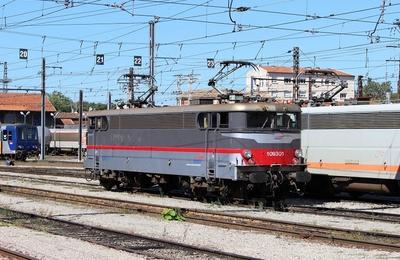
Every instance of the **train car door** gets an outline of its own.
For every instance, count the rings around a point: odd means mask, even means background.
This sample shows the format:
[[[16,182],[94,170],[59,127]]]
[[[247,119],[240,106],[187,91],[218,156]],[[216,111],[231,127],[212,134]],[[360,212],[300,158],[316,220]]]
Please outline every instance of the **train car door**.
[[[216,151],[217,147],[217,135],[218,127],[217,129],[218,123],[218,113],[209,113],[208,116],[209,124],[209,126],[206,130],[206,164],[206,177],[209,179],[215,178],[217,175],[217,166],[216,168],[217,162],[217,155]]]
[[[90,163],[92,168],[96,170],[100,169],[99,168],[99,159],[98,150],[96,142],[96,118],[94,117],[90,117],[89,120],[89,128],[87,132],[87,144],[89,149],[87,149],[87,159]]]

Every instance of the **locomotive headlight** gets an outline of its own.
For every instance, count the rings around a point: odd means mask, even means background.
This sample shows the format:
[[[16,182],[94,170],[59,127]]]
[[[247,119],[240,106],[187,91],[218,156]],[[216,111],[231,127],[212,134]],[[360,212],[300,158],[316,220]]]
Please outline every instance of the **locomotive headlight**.
[[[245,150],[242,152],[242,156],[246,159],[248,159],[252,158],[252,152],[249,150]]]
[[[300,149],[296,149],[295,152],[295,157],[300,158],[304,157],[303,156],[302,150]]]

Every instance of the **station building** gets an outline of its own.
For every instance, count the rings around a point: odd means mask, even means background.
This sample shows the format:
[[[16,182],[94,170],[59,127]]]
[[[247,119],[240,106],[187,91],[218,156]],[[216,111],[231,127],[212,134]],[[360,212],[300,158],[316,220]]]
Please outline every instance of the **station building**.
[[[39,126],[41,123],[41,94],[17,93],[8,92],[6,93],[0,93],[0,124],[6,124],[25,123],[35,126]],[[48,98],[46,97],[45,101],[46,117],[46,127],[52,127],[54,123],[54,119],[52,115],[56,112],[55,108]]]
[[[339,83],[342,82],[348,86],[344,89],[333,98],[334,101],[341,102],[354,99],[355,95],[355,76],[340,70],[329,68],[325,69],[317,68],[300,68],[299,71],[298,81],[299,87],[299,100],[307,100],[311,97],[319,97],[324,93],[330,92],[331,93],[335,92]],[[258,66],[259,70],[251,70],[246,75],[246,92],[254,95],[258,95],[264,98],[268,98],[280,101],[290,101],[293,97],[293,87],[294,75],[292,67],[276,66]]]

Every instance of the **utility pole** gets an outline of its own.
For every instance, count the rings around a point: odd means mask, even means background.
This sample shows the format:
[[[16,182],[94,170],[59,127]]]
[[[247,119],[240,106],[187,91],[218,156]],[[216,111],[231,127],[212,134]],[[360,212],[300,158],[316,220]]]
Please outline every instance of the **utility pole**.
[[[7,62],[0,62],[1,65],[2,63],[4,67],[3,70],[3,79],[1,79],[1,81],[3,84],[3,92],[6,93],[7,93],[8,85],[9,81],[10,83],[11,81],[12,80],[8,79],[8,69]]]
[[[112,108],[112,99],[111,92],[108,92],[108,97],[107,110],[111,110]]]
[[[82,130],[83,112],[83,90],[80,90],[79,93],[79,139],[78,158],[79,163],[82,159]]]
[[[363,81],[362,83],[363,76],[361,75],[359,75],[357,81],[358,79],[358,83],[357,96],[359,98],[363,97]]]
[[[45,156],[45,132],[46,118],[45,114],[46,112],[45,105],[46,107],[45,98],[46,93],[45,90],[46,70],[45,62],[45,58],[42,58],[42,86],[41,97],[42,101],[41,108],[41,149],[40,160],[44,160]]]
[[[389,60],[385,60],[388,62],[398,62],[398,71],[399,69],[398,74],[397,89],[397,93],[399,96],[400,98],[400,59],[394,60],[396,59],[393,59]]]
[[[188,82],[189,86],[189,89],[188,100],[190,104],[192,88],[192,84],[196,82],[198,79],[199,74],[195,74],[191,73],[192,74],[182,75],[183,74],[174,75],[177,79],[177,94],[182,94],[181,87],[184,84],[182,83]],[[179,105],[181,105],[180,103]]]
[[[128,90],[129,100],[130,100],[132,104],[134,100],[134,78],[133,74],[134,72],[132,67],[130,67],[129,70],[129,72],[127,76],[128,78]]]
[[[155,70],[154,72],[155,62],[155,25],[156,21],[153,20],[149,22],[150,31],[149,29],[150,35],[150,42],[149,51],[150,53],[149,58],[150,56],[149,65],[149,73],[150,77],[149,86],[150,90],[153,91],[155,87],[154,84],[154,80]],[[154,95],[154,91],[153,93],[149,99],[149,103],[153,105],[155,104]]]
[[[293,102],[294,102],[298,101],[299,93],[299,87],[298,80],[299,74],[299,47],[294,47],[292,51],[293,59]]]

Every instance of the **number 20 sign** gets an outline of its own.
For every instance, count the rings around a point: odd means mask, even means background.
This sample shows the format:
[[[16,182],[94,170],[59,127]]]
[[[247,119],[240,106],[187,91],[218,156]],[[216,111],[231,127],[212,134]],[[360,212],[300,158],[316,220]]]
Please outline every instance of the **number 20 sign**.
[[[21,48],[20,50],[19,48],[19,59],[26,59],[24,60],[28,59],[28,49],[25,49]]]

